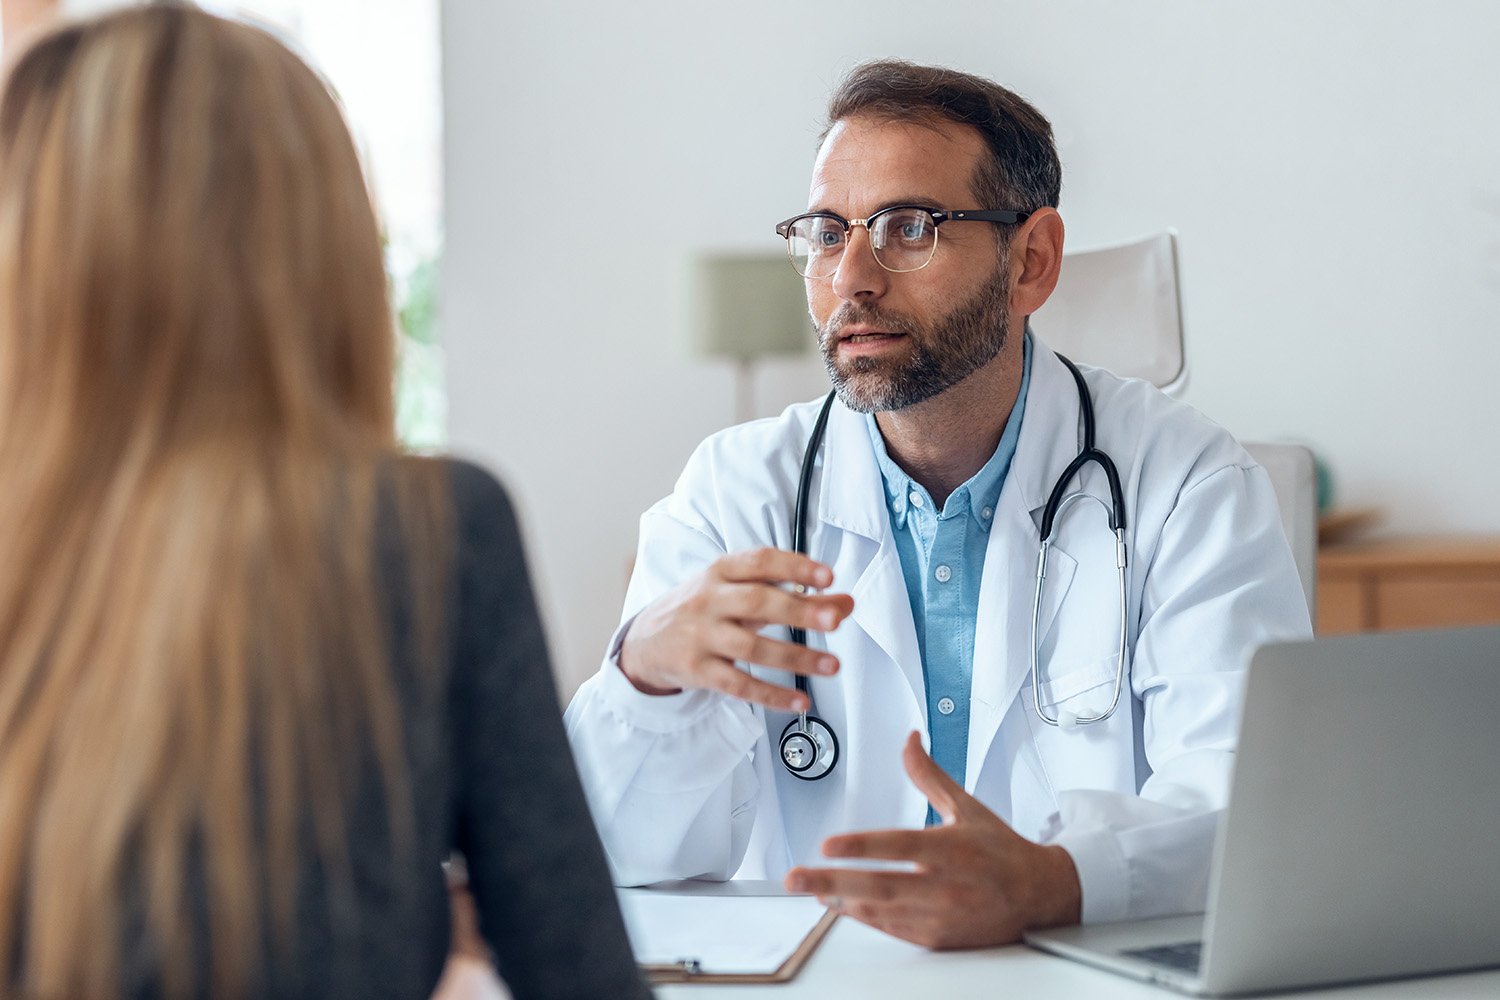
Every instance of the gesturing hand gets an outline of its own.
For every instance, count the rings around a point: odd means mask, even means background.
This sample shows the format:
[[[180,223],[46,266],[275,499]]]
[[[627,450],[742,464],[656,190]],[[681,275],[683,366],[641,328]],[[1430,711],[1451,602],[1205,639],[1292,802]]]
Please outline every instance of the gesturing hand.
[[[1015,942],[1024,929],[1078,922],[1082,893],[1071,857],[1060,847],[1039,845],[1025,839],[956,784],[923,750],[918,734],[913,731],[903,749],[903,762],[909,777],[943,819],[943,825],[919,830],[896,830],[846,834],[827,838],[821,847],[826,857],[913,861],[916,871],[874,871],[797,867],[784,880],[789,891],[813,893],[828,906],[894,936],[934,949],[981,947]]]
[[[833,655],[756,634],[769,623],[815,631],[831,631],[853,611],[853,599],[847,595],[795,593],[782,588],[784,582],[817,589],[832,585],[832,570],[800,554],[768,548],[723,555],[700,574],[654,601],[640,612],[628,630],[619,657],[619,667],[637,688],[651,694],[669,694],[687,688],[715,689],[736,698],[787,711],[806,711],[807,698],[792,688],[759,681],[734,665],[736,660],[806,675],[834,674],[840,665]]]

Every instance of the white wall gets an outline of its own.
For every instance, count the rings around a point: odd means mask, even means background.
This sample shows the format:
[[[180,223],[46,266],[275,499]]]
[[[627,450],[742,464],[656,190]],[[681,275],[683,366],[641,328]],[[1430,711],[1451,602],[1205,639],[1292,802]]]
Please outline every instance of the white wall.
[[[1324,0],[918,3],[907,0],[761,0],[755,4],[444,1],[447,202],[446,319],[453,446],[500,471],[519,500],[565,692],[593,670],[617,615],[639,512],[668,490],[694,443],[732,418],[729,369],[680,357],[681,261],[702,248],[780,248],[771,225],[804,206],[814,141],[830,86],[857,61],[890,54],[985,73],[1030,97],[1054,122],[1066,168],[1062,209],[1074,247],[1108,243],[1175,225],[1181,232],[1193,403],[1244,437],[1304,439],[1332,461],[1343,503],[1382,505],[1388,531],[1500,531],[1500,451],[1492,444],[1500,409],[1492,384],[1500,352],[1500,5],[1454,2],[1390,5]],[[771,412],[822,387],[821,367],[813,360],[779,364],[760,378],[760,410]]]

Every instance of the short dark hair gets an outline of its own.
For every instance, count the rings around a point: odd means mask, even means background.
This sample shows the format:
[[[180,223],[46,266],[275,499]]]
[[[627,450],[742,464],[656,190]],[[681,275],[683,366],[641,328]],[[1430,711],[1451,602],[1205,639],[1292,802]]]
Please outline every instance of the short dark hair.
[[[982,207],[1031,211],[1060,203],[1061,167],[1049,121],[1023,97],[985,78],[943,67],[924,66],[901,60],[880,60],[862,64],[850,72],[830,99],[828,122],[819,140],[826,137],[836,123],[854,116],[870,116],[887,121],[929,125],[944,121],[970,126],[983,137],[990,155],[982,159],[970,184]]]

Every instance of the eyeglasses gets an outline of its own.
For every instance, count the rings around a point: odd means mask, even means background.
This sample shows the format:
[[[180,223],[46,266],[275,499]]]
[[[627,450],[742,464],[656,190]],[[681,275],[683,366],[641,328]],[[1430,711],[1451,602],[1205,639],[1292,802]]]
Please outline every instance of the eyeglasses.
[[[854,225],[866,228],[874,258],[886,270],[899,273],[920,270],[933,260],[938,241],[937,227],[945,221],[978,221],[1014,225],[1028,219],[1030,212],[1003,210],[969,210],[939,211],[916,206],[899,205],[881,209],[865,219],[847,220],[832,212],[813,212],[797,216],[776,225],[776,232],[787,240],[788,253],[795,271],[807,278],[825,278],[834,275]]]

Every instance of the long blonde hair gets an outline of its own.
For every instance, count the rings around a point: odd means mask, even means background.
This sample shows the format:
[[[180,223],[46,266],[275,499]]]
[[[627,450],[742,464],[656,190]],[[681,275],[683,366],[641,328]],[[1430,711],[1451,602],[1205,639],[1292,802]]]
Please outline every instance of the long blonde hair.
[[[394,340],[377,226],[354,146],[328,87],[269,34],[177,3],[136,8],[58,29],[17,58],[0,96],[0,990],[65,997],[117,995],[134,886],[163,987],[174,996],[210,986],[217,995],[242,994],[294,913],[300,825],[311,821],[317,861],[337,875],[359,769],[376,762],[397,831],[410,818],[402,726],[374,545],[380,484],[412,478],[395,474],[392,380]],[[401,518],[415,536],[441,519]],[[207,928],[193,927],[193,911],[210,914]]]

